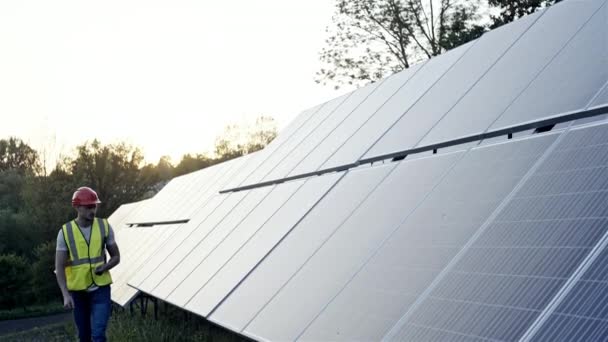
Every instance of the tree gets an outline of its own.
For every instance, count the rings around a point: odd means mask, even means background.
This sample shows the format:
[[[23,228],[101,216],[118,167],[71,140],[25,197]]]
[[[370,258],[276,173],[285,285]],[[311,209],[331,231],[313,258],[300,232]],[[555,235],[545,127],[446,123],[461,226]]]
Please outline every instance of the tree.
[[[89,186],[97,191],[103,203],[98,212],[98,216],[106,216],[110,214],[123,204],[140,200],[151,190],[158,179],[151,174],[143,174],[139,171],[144,159],[141,150],[123,143],[112,145],[102,145],[99,141],[95,140],[90,143],[86,142],[76,148],[77,153],[76,158],[69,162],[69,171],[79,186]]]
[[[278,134],[276,123],[272,117],[262,115],[258,117],[253,125],[243,124],[233,124],[226,126],[223,134],[217,137],[215,143],[215,148],[214,153],[219,162],[235,158],[260,150],[270,143]]]
[[[38,153],[28,145],[18,138],[11,137],[8,140],[0,139],[0,171],[13,170],[18,170],[21,174],[30,171],[35,172],[39,172],[41,169]]]
[[[272,117],[263,115],[256,118],[254,126],[248,131],[248,140],[246,145],[247,153],[251,153],[262,149],[275,139],[278,134],[277,127],[275,120]]]
[[[32,300],[28,300],[30,273],[27,260],[23,257],[12,254],[0,255],[0,273],[3,277],[0,277],[0,287],[3,291],[0,291],[0,307],[5,308],[12,309],[20,305],[28,304]]]
[[[32,242],[29,249],[33,250],[34,247],[47,241],[55,240],[58,231],[63,224],[74,218],[74,211],[70,204],[71,197],[74,191],[80,184],[79,180],[75,179],[65,165],[69,165],[72,161],[68,159],[63,161],[64,166],[59,165],[46,176],[42,176],[28,177],[24,186],[23,194],[24,204],[22,210],[31,222],[29,227],[22,227],[23,235],[31,236]]]
[[[326,47],[320,52],[320,59],[324,66],[317,73],[316,82],[325,84],[329,83],[342,84],[359,84],[378,80],[388,75],[410,67],[414,62],[430,58],[478,37],[484,32],[484,27],[478,24],[478,0],[338,0],[336,11],[332,19],[334,25],[328,28],[329,37],[326,41]]]
[[[188,154],[184,154],[180,162],[174,169],[174,176],[178,176],[193,172],[210,166],[216,163],[213,159],[209,157],[204,154],[198,154],[194,155]]]
[[[488,0],[488,4],[492,7],[499,9],[499,14],[491,16],[492,21],[491,28],[495,28],[511,22],[525,15],[531,14],[537,11],[538,9],[549,6],[561,0]]]
[[[0,253],[13,253],[26,254],[31,252],[31,243],[33,236],[29,233],[33,222],[24,210],[26,203],[23,196],[24,189],[28,180],[36,175],[41,170],[37,152],[18,138],[10,138],[6,140],[0,140]]]
[[[54,299],[61,298],[61,293],[57,285],[54,270],[55,266],[54,261],[56,252],[55,249],[55,241],[48,241],[37,246],[34,251],[34,260],[32,267],[32,291],[38,303],[47,303]]]

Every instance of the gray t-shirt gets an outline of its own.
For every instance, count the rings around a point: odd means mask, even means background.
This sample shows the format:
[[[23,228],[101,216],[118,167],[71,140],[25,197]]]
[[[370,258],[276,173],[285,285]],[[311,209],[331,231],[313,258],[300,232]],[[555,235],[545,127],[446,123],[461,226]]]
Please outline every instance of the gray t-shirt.
[[[56,246],[56,251],[69,251],[63,235],[62,229],[59,229]],[[87,242],[91,241],[90,240],[91,230],[91,226],[87,227],[79,227],[83,235]],[[108,237],[106,241],[106,245],[112,245],[116,244],[113,230],[110,225]]]

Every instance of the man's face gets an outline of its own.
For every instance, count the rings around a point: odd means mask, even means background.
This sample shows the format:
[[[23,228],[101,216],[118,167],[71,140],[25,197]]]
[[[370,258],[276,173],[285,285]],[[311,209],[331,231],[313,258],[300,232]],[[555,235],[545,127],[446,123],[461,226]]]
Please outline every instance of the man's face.
[[[76,208],[79,217],[88,221],[92,221],[94,218],[96,213],[97,207],[96,203],[91,205],[85,205],[77,206]]]

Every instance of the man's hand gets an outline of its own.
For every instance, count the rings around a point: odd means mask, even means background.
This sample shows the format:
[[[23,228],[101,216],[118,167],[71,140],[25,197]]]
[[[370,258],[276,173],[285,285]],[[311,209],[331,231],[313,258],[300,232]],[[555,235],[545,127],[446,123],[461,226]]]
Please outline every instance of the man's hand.
[[[95,272],[96,275],[101,275],[104,271],[105,273],[105,265],[101,265],[96,267],[94,272]]]
[[[73,309],[74,307],[74,303],[72,298],[69,294],[68,296],[64,296],[64,308],[67,309]]]

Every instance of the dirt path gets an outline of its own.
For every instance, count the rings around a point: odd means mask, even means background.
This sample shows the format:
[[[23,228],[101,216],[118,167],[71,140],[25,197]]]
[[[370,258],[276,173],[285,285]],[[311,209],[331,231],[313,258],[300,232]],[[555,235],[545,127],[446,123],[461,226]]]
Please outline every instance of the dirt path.
[[[46,316],[37,317],[20,319],[12,320],[0,321],[0,335],[3,335],[23,331],[30,330],[36,327],[41,327],[57,323],[66,322],[72,319],[72,312],[66,312],[68,313],[63,313]]]

